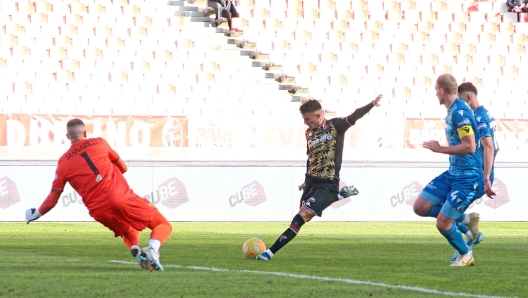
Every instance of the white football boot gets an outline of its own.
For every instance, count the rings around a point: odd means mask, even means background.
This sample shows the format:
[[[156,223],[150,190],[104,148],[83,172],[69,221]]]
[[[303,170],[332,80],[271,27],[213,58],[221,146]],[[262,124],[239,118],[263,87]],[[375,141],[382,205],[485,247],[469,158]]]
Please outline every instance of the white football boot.
[[[463,255],[459,255],[456,259],[450,266],[474,266],[474,258],[472,254],[472,249],[471,251],[470,249],[468,253]]]
[[[141,267],[142,268],[147,270],[151,270],[152,268],[152,266],[148,260],[146,254],[137,246],[133,246],[130,251],[132,255],[136,260]]]
[[[147,259],[152,265],[152,269],[155,270],[159,271],[163,271],[163,268],[159,260],[159,252],[154,249],[153,247],[149,246],[142,250],[146,255]]]

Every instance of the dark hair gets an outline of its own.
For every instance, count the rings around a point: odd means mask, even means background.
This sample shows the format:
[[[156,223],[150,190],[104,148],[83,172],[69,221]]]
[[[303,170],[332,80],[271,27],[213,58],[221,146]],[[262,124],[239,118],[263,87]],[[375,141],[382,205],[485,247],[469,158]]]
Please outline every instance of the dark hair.
[[[475,93],[473,94],[478,95],[478,92],[476,87],[470,82],[464,82],[458,86],[458,93],[460,94],[468,92]]]
[[[299,110],[302,114],[306,113],[310,113],[315,112],[319,110],[322,110],[322,107],[319,101],[313,99],[307,101],[300,106]]]
[[[437,79],[436,83],[438,86],[438,88],[442,88],[447,94],[456,95],[457,93],[457,85],[458,87],[456,80],[454,76],[450,74],[441,74]]]
[[[74,128],[82,125],[83,126],[85,125],[83,121],[81,119],[75,118],[70,120],[67,123],[67,129]]]

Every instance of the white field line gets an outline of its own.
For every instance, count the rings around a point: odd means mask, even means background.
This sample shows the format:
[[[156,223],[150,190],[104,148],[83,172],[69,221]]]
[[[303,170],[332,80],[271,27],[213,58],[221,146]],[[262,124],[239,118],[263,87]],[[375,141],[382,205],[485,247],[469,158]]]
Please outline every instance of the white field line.
[[[223,272],[251,273],[255,274],[281,276],[300,279],[309,279],[325,281],[329,281],[342,282],[351,284],[366,285],[379,287],[394,288],[424,293],[450,296],[467,297],[490,298],[501,298],[501,296],[491,296],[458,292],[448,292],[442,291],[411,286],[396,285],[374,282],[350,279],[308,275],[284,273],[285,272],[274,272],[250,270],[238,270],[221,268],[194,266],[187,266],[163,264],[163,267],[168,268],[178,268],[198,270]],[[133,262],[118,260],[110,260],[109,262],[115,263],[137,265],[137,263]]]

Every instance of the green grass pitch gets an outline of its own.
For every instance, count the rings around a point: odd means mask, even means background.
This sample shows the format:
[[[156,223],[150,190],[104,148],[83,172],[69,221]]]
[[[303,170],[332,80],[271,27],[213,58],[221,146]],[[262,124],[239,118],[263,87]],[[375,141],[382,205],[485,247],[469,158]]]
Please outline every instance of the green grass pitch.
[[[475,267],[451,267],[445,261],[454,251],[437,231],[433,222],[403,223],[368,223],[315,222],[304,225],[298,236],[268,262],[245,259],[241,251],[243,242],[251,237],[259,237],[270,247],[277,237],[288,227],[289,223],[205,223],[173,222],[173,235],[161,248],[161,261],[165,268],[164,272],[145,271],[138,266],[120,239],[98,223],[51,223],[38,221],[27,225],[23,223],[0,223],[0,247],[2,254],[0,276],[0,297],[448,297],[526,297],[528,292],[528,223],[481,223],[481,230],[485,233],[486,239],[474,249]],[[142,247],[148,243],[148,230],[142,233]]]

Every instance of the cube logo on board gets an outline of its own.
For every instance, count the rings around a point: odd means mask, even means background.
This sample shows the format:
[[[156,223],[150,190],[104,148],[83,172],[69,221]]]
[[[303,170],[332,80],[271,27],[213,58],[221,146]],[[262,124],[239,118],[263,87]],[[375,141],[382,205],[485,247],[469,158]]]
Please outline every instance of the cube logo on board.
[[[20,201],[20,198],[17,186],[16,185],[11,179],[6,176],[0,178],[0,208],[6,209],[7,208],[16,203]]]
[[[254,181],[244,186],[243,186],[239,192],[234,194],[229,197],[229,203],[233,208],[236,204],[244,202],[249,205],[254,207],[266,201],[266,195],[263,187],[258,181]]]
[[[405,186],[397,193],[391,196],[391,206],[395,207],[399,204],[401,204],[405,203],[412,206],[414,205],[414,203],[423,189],[424,188],[419,182],[415,181]]]
[[[151,192],[150,194],[145,196],[152,204],[157,204],[161,202],[161,204],[168,207],[172,209],[176,208],[185,203],[189,201],[185,186],[182,182],[175,177],[174,177],[159,185],[155,192]]]
[[[82,198],[79,196],[77,192],[73,190],[72,192],[67,193],[63,193],[61,196],[61,200],[64,207],[67,207],[75,203],[82,205],[84,205],[83,201],[82,203]]]

